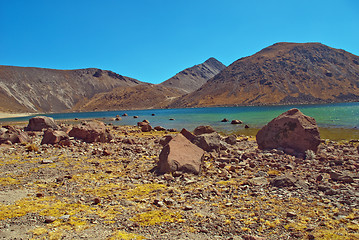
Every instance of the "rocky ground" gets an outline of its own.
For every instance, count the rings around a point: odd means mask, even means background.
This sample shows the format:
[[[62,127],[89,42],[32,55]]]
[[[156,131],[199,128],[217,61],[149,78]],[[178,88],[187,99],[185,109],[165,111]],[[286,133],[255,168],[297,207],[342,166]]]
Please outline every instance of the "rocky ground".
[[[359,239],[359,164],[358,141],[335,142],[323,139],[317,154],[310,153],[297,157],[286,154],[282,149],[267,151],[259,150],[254,137],[236,136],[236,143],[220,150],[206,153],[200,175],[177,172],[160,175],[155,171],[161,150],[160,139],[169,133],[162,131],[141,132],[137,127],[106,126],[115,137],[110,143],[86,143],[72,138],[70,146],[40,144],[44,132],[34,132],[31,136],[32,144],[0,144],[0,239],[7,239],[276,239]]]

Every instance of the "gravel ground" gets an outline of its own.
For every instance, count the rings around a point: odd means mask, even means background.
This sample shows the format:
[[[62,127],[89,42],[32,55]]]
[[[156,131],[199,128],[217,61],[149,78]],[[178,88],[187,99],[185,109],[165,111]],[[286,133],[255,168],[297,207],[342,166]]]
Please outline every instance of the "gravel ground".
[[[200,176],[177,172],[170,174],[158,175],[155,170],[162,147],[159,143],[166,132],[141,133],[138,128],[107,126],[116,138],[109,143],[86,143],[72,139],[72,146],[40,145],[43,133],[33,133],[31,144],[0,145],[0,239],[271,239],[359,239],[359,164],[358,141],[335,142],[324,139],[317,154],[308,152],[305,156],[296,157],[279,150],[265,151],[259,150],[253,137],[237,136],[237,143],[219,151],[206,153]]]

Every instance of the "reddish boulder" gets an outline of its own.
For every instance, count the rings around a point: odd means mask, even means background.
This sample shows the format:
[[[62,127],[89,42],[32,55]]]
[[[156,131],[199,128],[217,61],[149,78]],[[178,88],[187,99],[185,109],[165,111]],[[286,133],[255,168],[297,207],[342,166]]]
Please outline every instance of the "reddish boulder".
[[[44,116],[37,116],[32,118],[30,118],[28,126],[24,129],[27,131],[42,131],[43,129],[47,129],[51,128],[55,130],[58,130],[59,127],[58,127],[53,118]]]
[[[74,126],[70,132],[69,131],[69,136],[73,137],[77,139],[80,139],[88,143],[97,142],[110,142],[113,138],[108,129],[106,129],[105,125],[103,122],[95,121],[90,121],[92,122],[87,122],[80,125]]]
[[[140,127],[142,127],[146,125],[149,125],[149,123],[145,122],[141,121],[143,122],[137,122],[137,126]]]
[[[321,142],[318,128],[315,119],[311,117],[307,116],[302,113],[297,109],[291,109],[275,118],[265,126],[257,133],[256,138],[259,149],[273,149],[277,148],[292,149],[299,153],[305,153],[306,150],[311,150],[317,152],[319,144]]]
[[[0,128],[0,144],[6,143],[10,144],[17,143],[27,143],[31,142],[31,140],[27,133],[23,131],[12,126],[7,126]]]
[[[229,136],[224,139],[226,143],[230,144],[231,145],[235,145],[237,143],[237,139],[235,135],[231,135]]]
[[[202,162],[203,161],[204,151],[195,145],[191,143],[188,139],[181,134],[178,134],[163,148],[160,154],[159,158],[158,167],[158,171],[161,173],[166,173],[178,171],[187,172],[196,174],[200,174]]]
[[[213,133],[209,133],[198,135],[193,141],[193,143],[202,149],[208,152],[220,149],[223,145],[223,143],[219,134],[215,132],[211,132]]]
[[[146,124],[142,126],[141,129],[142,132],[150,132],[152,130],[152,126],[148,124]]]
[[[183,128],[180,133],[184,136],[190,141],[192,142],[196,137],[195,135],[194,135],[190,132],[184,128]]]
[[[43,140],[42,138],[41,144],[49,144],[53,145],[54,144],[58,144],[63,146],[67,146],[71,145],[68,134],[66,132],[57,130],[49,129],[44,132]]]
[[[157,126],[153,128],[157,131],[163,131],[167,130],[163,127],[161,126]]]
[[[193,132],[196,136],[204,134],[216,132],[215,131],[211,126],[199,126],[195,128]]]

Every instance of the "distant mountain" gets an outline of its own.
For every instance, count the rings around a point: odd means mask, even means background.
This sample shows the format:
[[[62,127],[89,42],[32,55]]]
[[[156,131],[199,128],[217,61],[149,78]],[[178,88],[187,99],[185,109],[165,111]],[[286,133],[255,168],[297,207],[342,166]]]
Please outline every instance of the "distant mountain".
[[[301,104],[359,101],[359,57],[343,50],[331,48],[319,43],[277,43],[260,51],[254,55],[237,60],[206,83],[199,89],[178,99],[168,107],[193,107],[216,106],[243,105]]]
[[[178,98],[187,93],[192,92],[200,87],[208,80],[225,68],[225,66],[217,60],[213,58],[210,58],[203,63],[184,70],[177,74],[173,77],[162,83],[157,85],[151,84],[143,84],[136,86],[116,88],[109,92],[96,94],[93,98],[78,103],[71,111],[95,111],[127,109],[141,109],[162,108],[166,107]]]
[[[109,91],[117,87],[133,86],[143,83],[132,78],[126,77],[110,71],[93,68],[74,70],[59,70],[28,67],[0,66],[0,111],[7,112],[60,112],[71,108],[80,101],[91,98],[97,93]]]
[[[221,71],[227,67],[214,58],[210,58],[203,63],[202,63],[186,69],[178,73],[174,76],[167,80],[161,83],[160,85],[167,87],[175,88],[184,91],[185,93],[189,93],[194,91],[201,87],[205,83],[210,79],[216,75]]]
[[[159,85],[145,83],[136,86],[126,87],[120,87],[116,88],[109,92],[101,93],[97,94],[89,100],[85,99],[85,101],[80,102],[70,110],[75,111],[96,111],[117,110],[140,109],[154,109],[163,108],[167,106],[175,99],[183,95],[183,91],[173,88],[169,88]]]

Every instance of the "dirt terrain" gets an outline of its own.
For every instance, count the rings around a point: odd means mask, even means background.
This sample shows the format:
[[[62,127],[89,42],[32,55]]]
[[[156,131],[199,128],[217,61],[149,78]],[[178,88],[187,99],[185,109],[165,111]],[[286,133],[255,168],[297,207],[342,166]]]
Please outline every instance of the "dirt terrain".
[[[163,131],[142,132],[136,127],[106,126],[115,137],[110,143],[87,143],[71,138],[71,146],[40,145],[43,132],[32,133],[32,144],[0,145],[0,239],[359,239],[359,165],[358,140],[338,142],[323,140],[317,153],[294,157],[281,150],[259,151],[254,137],[236,136],[236,143],[220,150],[206,153],[200,175],[177,172],[161,175],[155,172],[162,146],[159,141],[167,134],[179,134]]]

